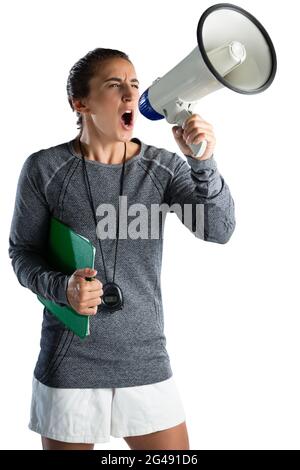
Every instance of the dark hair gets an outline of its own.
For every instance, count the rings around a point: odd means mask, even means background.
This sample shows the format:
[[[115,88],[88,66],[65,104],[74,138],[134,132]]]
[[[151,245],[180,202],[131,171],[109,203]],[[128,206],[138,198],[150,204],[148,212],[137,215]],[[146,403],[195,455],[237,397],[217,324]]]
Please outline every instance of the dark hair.
[[[70,70],[67,82],[67,92],[69,104],[74,112],[74,108],[71,99],[81,99],[87,97],[90,91],[89,86],[89,81],[95,74],[101,63],[108,59],[118,58],[122,58],[131,63],[128,55],[121,51],[113,49],[101,48],[97,48],[91,51],[90,51],[83,57],[76,62]],[[78,119],[76,124],[80,126],[77,128],[82,130],[83,123],[82,120],[82,116],[80,112],[76,111]]]

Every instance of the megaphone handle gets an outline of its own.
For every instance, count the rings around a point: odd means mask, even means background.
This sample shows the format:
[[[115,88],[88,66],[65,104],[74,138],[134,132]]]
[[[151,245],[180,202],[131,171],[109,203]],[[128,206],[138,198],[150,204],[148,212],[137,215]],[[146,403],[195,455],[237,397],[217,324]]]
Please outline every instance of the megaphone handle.
[[[194,145],[194,144],[189,145],[190,149],[191,148],[194,157],[201,157],[204,153],[206,149],[207,143],[206,139],[198,144]]]
[[[204,153],[206,149],[207,143],[206,139],[198,144],[192,144],[188,145],[192,152],[194,157],[201,157]],[[184,129],[185,125],[185,121],[192,115],[192,112],[188,110],[184,109],[182,109],[178,114],[176,117],[176,123]]]

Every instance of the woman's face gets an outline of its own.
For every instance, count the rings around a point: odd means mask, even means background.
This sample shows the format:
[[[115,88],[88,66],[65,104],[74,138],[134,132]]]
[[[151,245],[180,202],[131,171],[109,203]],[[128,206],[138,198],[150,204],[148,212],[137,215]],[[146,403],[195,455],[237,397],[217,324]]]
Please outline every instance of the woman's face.
[[[103,62],[94,76],[89,82],[90,90],[89,96],[81,101],[87,105],[90,116],[96,129],[97,134],[111,141],[130,141],[132,134],[138,108],[139,92],[139,85],[133,65],[125,59],[119,58],[109,59]],[[121,116],[130,109],[131,115],[128,112],[128,121],[124,121]],[[129,121],[129,125],[125,124]]]

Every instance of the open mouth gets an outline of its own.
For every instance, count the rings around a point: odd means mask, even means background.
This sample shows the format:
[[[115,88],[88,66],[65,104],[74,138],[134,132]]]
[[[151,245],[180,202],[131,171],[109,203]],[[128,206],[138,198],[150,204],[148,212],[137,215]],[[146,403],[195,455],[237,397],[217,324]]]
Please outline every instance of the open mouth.
[[[128,112],[128,111],[121,115],[121,121],[123,125],[126,129],[129,129],[133,127],[133,113],[132,111]]]

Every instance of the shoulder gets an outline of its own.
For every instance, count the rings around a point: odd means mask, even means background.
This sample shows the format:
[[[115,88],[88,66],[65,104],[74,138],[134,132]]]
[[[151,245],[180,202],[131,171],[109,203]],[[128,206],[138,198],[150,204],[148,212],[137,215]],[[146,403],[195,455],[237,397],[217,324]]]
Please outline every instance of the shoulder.
[[[43,173],[49,174],[49,172],[56,171],[68,161],[72,160],[72,155],[69,154],[67,150],[67,142],[66,142],[46,148],[43,148],[36,151],[27,156],[24,162],[23,161],[22,171],[27,173],[27,175],[33,177]]]
[[[172,177],[177,170],[182,164],[186,163],[185,157],[182,157],[175,152],[170,151],[163,147],[158,147],[154,145],[143,143],[144,147],[144,151],[141,156],[140,161],[141,165],[145,167],[158,174],[162,174],[168,175]]]

